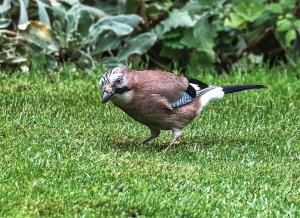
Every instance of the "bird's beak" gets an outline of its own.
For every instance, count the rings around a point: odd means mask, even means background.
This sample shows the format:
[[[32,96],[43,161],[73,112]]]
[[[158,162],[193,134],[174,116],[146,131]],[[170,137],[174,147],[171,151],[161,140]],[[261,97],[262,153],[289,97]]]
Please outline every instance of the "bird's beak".
[[[110,98],[111,97],[114,95],[114,91],[110,92],[104,91],[102,99],[102,102],[103,104],[107,102]]]

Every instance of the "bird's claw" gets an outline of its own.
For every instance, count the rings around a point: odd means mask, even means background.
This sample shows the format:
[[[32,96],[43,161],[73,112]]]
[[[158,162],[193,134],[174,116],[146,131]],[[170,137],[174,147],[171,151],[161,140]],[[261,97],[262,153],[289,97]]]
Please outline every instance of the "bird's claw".
[[[177,145],[181,143],[178,141],[174,141],[170,143],[166,148],[162,150],[162,152],[166,152],[170,150],[174,145]]]

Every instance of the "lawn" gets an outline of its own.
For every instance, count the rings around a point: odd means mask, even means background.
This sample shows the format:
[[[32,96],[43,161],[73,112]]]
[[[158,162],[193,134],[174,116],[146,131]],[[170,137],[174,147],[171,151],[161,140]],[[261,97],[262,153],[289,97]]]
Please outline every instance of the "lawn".
[[[300,217],[300,207],[300,73],[282,67],[269,73],[265,68],[254,69],[246,73],[236,71],[231,75],[215,76],[207,74],[199,75],[199,79],[217,85],[223,85],[247,83],[258,83],[267,85],[268,89],[246,91],[229,95],[222,100],[211,103],[196,120],[186,128],[179,144],[173,149],[165,153],[161,152],[171,140],[171,132],[165,132],[158,138],[144,145],[136,145],[148,134],[148,129],[130,118],[110,103],[102,105],[100,92],[97,84],[100,75],[85,75],[66,68],[59,73],[48,74],[38,72],[8,74],[1,72],[0,80],[0,217],[33,217],[37,216],[58,217],[113,217],[117,216],[168,217]]]

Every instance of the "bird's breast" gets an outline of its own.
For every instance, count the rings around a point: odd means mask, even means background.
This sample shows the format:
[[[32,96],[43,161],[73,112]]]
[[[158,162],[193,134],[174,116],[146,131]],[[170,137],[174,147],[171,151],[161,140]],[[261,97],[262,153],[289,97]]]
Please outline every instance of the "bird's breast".
[[[184,106],[177,108],[173,110],[166,107],[162,107],[162,105],[156,102],[152,101],[147,102],[140,99],[140,101],[135,101],[135,97],[129,104],[114,104],[121,109],[131,117],[137,121],[147,126],[151,126],[166,130],[174,128],[183,128],[188,124],[197,116],[197,112],[200,106],[200,102],[198,99]]]

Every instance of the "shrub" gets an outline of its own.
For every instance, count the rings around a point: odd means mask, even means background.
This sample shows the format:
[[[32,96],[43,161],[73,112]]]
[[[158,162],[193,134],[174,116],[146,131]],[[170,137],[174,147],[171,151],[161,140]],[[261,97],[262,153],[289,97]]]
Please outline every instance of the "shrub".
[[[162,43],[160,51],[161,56],[177,62],[177,65],[190,70],[196,72],[205,67],[215,67],[228,70],[235,63],[239,61],[256,62],[259,61],[267,61],[272,65],[278,60],[287,61],[288,57],[297,57],[299,54],[299,36],[300,20],[298,20],[300,13],[300,7],[295,0],[282,0],[278,2],[255,0],[232,1],[206,0],[190,1],[182,8],[175,8],[169,12],[168,17],[155,27],[154,31]]]
[[[295,0],[278,0],[274,1],[258,0],[177,0],[173,1],[135,0],[115,0],[111,1],[105,0],[80,1],[76,0],[69,1],[63,0],[58,1],[42,0],[31,1],[25,0],[4,0],[0,10],[0,65],[23,64],[35,67],[54,67],[63,62],[70,61],[83,68],[90,68],[94,61],[114,65],[121,62],[127,64],[137,61],[138,65],[148,65],[170,70],[174,67],[196,73],[205,68],[215,68],[219,70],[230,70],[233,65],[267,62],[272,66],[279,61],[287,62],[299,56],[300,4]]]
[[[36,0],[35,2],[22,0],[5,0],[2,5],[0,24],[1,43],[0,52],[0,65],[20,64],[20,63],[34,67],[41,67],[52,68],[63,62],[70,61],[83,68],[91,67],[94,61],[101,61],[104,63],[113,63],[126,62],[132,55],[136,54],[140,55],[145,53],[156,41],[156,35],[150,32],[146,33],[141,33],[138,25],[144,21],[140,16],[134,14],[122,15],[109,15],[98,8],[83,4],[78,1],[44,1]],[[18,22],[14,19],[19,16]]]

